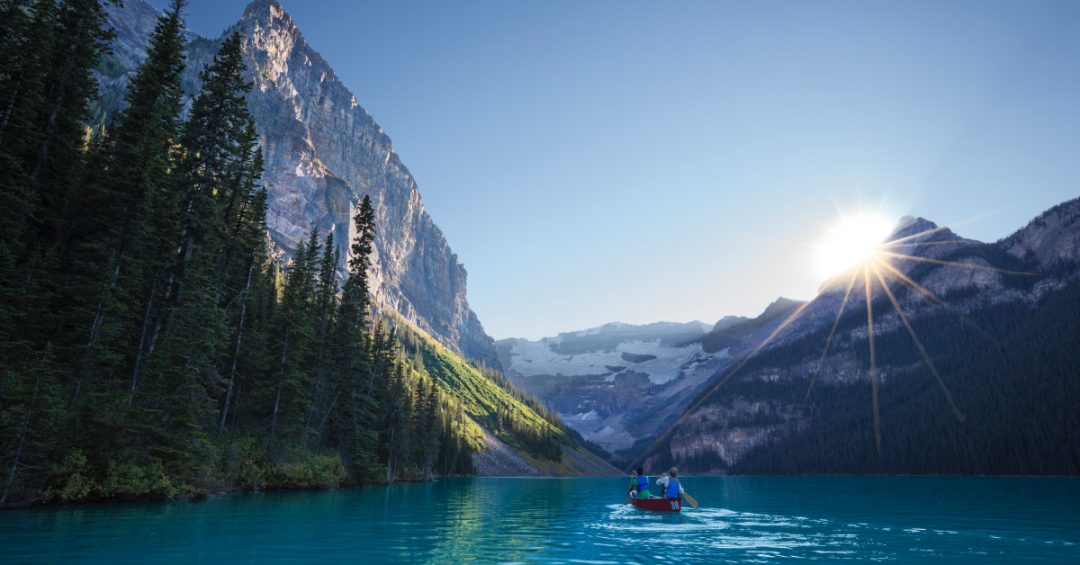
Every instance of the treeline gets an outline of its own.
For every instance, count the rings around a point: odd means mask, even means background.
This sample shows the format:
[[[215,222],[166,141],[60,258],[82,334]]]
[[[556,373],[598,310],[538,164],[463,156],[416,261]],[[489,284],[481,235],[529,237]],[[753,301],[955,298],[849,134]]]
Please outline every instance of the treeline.
[[[155,27],[145,61],[131,77],[124,106],[100,132],[84,126],[97,95],[92,73],[112,41],[100,0],[0,0],[0,342],[0,506],[47,500],[73,501],[120,497],[167,497],[236,488],[289,488],[371,483],[470,471],[475,442],[465,437],[465,416],[419,367],[402,355],[395,332],[372,316],[367,276],[374,237],[374,212],[367,196],[358,207],[345,280],[337,272],[341,250],[314,231],[286,266],[269,257],[265,220],[267,193],[259,184],[263,166],[254,123],[244,99],[251,86],[244,78],[240,36],[229,36],[201,75],[202,85],[182,120],[183,0],[174,0]]]
[[[870,383],[866,379],[853,384],[825,384],[819,381],[807,401],[808,378],[787,378],[767,382],[753,377],[757,371],[781,372],[818,356],[826,335],[815,335],[767,352],[746,365],[744,377],[736,377],[720,388],[709,402],[740,398],[763,400],[772,410],[726,423],[730,427],[801,422],[770,442],[749,451],[731,468],[713,451],[702,451],[675,462],[666,446],[658,451],[662,464],[677,463],[691,469],[747,474],[1080,474],[1080,443],[1076,440],[1080,422],[1080,361],[1080,282],[1074,280],[1044,295],[1036,305],[1020,301],[984,305],[962,319],[948,312],[912,320],[913,327],[939,370],[960,414],[955,412],[903,328],[881,335],[876,338],[877,361],[882,379],[880,390],[881,451],[876,450]],[[851,354],[861,366],[869,367],[869,348],[866,339],[836,344],[835,354]],[[854,317],[841,323],[840,335],[865,321]]]

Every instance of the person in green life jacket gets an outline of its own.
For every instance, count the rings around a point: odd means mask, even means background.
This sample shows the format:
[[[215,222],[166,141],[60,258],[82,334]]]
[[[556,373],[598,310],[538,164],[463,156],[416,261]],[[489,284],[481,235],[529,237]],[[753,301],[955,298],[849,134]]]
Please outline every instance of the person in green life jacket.
[[[661,475],[656,482],[659,487],[661,492],[665,498],[680,498],[685,491],[678,479],[678,472],[676,467],[672,467],[668,472]]]
[[[629,487],[628,494],[636,498],[652,498],[653,496],[650,490],[648,477],[644,473],[643,468],[639,467],[631,479]]]

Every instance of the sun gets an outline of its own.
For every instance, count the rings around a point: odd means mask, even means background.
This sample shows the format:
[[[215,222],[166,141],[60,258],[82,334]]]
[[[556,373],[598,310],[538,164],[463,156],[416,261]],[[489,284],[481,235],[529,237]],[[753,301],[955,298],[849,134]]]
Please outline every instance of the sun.
[[[829,227],[823,239],[815,246],[817,250],[816,263],[819,274],[823,277],[832,277],[847,271],[876,257],[885,241],[894,229],[894,222],[882,216],[868,213],[860,213],[856,215],[843,216],[837,224]]]

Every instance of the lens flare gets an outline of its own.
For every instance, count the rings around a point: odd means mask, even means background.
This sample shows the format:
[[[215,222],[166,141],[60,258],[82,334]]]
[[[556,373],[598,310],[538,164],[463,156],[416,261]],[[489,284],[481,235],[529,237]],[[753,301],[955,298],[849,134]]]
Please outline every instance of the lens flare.
[[[894,222],[879,215],[864,213],[845,217],[836,225],[829,228],[823,241],[816,245],[817,251],[816,264],[821,277],[831,277],[845,272],[864,263],[877,256],[883,243],[893,231]]]
[[[811,375],[803,403],[809,403],[811,391],[822,370],[846,308],[860,292],[853,292],[860,279],[866,316],[866,332],[869,357],[868,375],[871,386],[874,444],[878,453],[882,452],[883,440],[881,423],[880,388],[876,350],[875,319],[889,315],[887,311],[874,311],[875,295],[884,297],[902,326],[907,332],[922,360],[935,379],[957,422],[962,423],[967,418],[955,401],[945,380],[915,330],[901,301],[889,286],[890,279],[904,283],[925,299],[957,316],[990,342],[997,341],[959,311],[905,273],[899,262],[920,262],[941,267],[986,270],[1011,275],[1030,275],[1034,273],[1005,270],[981,263],[959,262],[915,255],[921,248],[939,245],[956,245],[955,241],[931,241],[931,235],[949,230],[945,226],[891,239],[896,225],[884,216],[865,213],[849,216],[841,212],[841,222],[829,229],[825,238],[816,246],[818,268],[822,277],[831,279],[845,273],[851,273],[819,360]],[[675,423],[664,432],[641,457],[642,462],[670,439],[682,422],[738,373],[753,358],[786,330],[823,295],[819,294],[795,310],[755,347],[746,352],[734,367],[714,376],[715,382],[686,409]]]

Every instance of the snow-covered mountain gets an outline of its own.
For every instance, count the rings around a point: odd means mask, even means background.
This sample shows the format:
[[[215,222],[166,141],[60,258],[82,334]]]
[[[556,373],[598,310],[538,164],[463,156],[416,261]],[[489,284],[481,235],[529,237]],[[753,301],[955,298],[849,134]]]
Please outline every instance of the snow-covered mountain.
[[[672,422],[718,371],[729,366],[754,338],[772,330],[800,302],[780,299],[757,318],[727,317],[713,326],[700,322],[678,323],[664,322],[642,325],[615,323],[538,340],[506,339],[497,342],[498,353],[506,374],[516,386],[536,396],[561,415],[563,421],[587,439],[611,453],[614,462],[626,462]]]
[[[287,256],[313,227],[333,233],[339,246],[347,252],[352,229],[350,217],[356,203],[365,194],[371,195],[377,214],[376,254],[372,276],[376,303],[397,312],[452,349],[497,368],[494,344],[469,306],[466,295],[466,271],[425,209],[416,182],[393,149],[391,140],[334,73],[333,69],[307,42],[283,7],[272,0],[256,0],[247,7],[239,21],[224,33],[240,32],[249,76],[255,85],[248,99],[258,130],[267,166],[262,180],[269,191],[268,225],[272,241]],[[105,115],[119,108],[129,78],[143,57],[159,11],[142,0],[125,0],[122,5],[108,4],[109,21],[117,35],[111,56],[99,67],[98,78],[102,101],[99,114]],[[199,88],[198,72],[210,61],[220,45],[220,38],[206,38],[188,33],[187,68],[183,81],[188,100]]]

